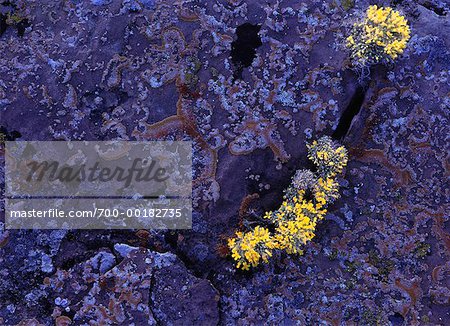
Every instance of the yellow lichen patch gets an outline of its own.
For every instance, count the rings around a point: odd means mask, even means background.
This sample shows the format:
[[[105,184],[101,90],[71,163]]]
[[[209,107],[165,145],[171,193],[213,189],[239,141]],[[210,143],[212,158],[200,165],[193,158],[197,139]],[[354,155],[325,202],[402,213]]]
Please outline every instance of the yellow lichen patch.
[[[410,30],[406,18],[397,11],[389,7],[380,7],[373,5],[368,8],[362,21],[358,22],[354,24],[350,34],[347,38],[347,46],[351,51],[351,56],[357,64],[368,65],[396,59],[399,55],[403,53],[410,38]]]
[[[316,165],[318,170],[316,174],[308,170],[298,170],[293,177],[291,184],[285,191],[284,199],[280,207],[275,211],[266,212],[263,217],[274,226],[274,233],[269,232],[265,227],[257,226],[253,231],[245,232],[236,232],[235,237],[228,240],[228,246],[231,251],[232,258],[236,261],[236,267],[247,270],[251,267],[255,267],[261,262],[267,262],[272,255],[273,250],[282,250],[289,254],[302,254],[304,245],[314,238],[317,223],[326,215],[326,207],[339,196],[338,189],[339,185],[335,179],[336,175],[342,171],[347,162],[347,150],[334,142],[330,138],[325,136],[307,146],[308,150],[308,156]],[[306,193],[310,193],[313,195],[308,197]]]

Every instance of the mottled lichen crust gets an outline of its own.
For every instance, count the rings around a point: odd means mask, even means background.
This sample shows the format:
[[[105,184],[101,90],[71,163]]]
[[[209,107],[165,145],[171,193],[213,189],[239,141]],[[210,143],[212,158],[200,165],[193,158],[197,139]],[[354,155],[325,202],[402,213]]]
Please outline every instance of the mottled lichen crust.
[[[43,290],[51,289],[56,302],[52,315],[57,325],[64,319],[68,320],[68,324],[88,324],[105,325],[124,324],[149,325],[181,323],[203,319],[205,323],[218,323],[217,292],[209,282],[205,280],[198,279],[189,273],[184,265],[175,255],[168,253],[157,253],[141,248],[132,247],[124,244],[116,244],[115,250],[122,261],[117,264],[115,255],[106,251],[101,251],[90,259],[67,270],[59,270],[51,277],[45,278]],[[191,307],[195,307],[200,304],[204,307],[202,311],[193,311]],[[71,318],[64,315],[71,311],[75,312]]]
[[[76,313],[77,305],[67,313],[64,298],[78,302],[73,288],[63,297],[44,284],[45,277],[56,278],[59,270],[67,271],[117,243],[139,244],[158,252],[171,251],[184,260],[190,271],[200,280],[208,279],[219,292],[221,325],[251,324],[350,325],[378,324],[439,325],[450,319],[448,307],[450,243],[449,217],[445,205],[448,200],[448,134],[450,97],[449,2],[440,0],[406,0],[389,2],[407,18],[412,34],[406,50],[394,65],[374,68],[361,108],[344,140],[350,159],[338,198],[316,232],[316,239],[303,248],[304,255],[276,257],[276,264],[265,264],[244,277],[215,250],[223,235],[229,236],[240,215],[260,216],[264,211],[274,209],[296,169],[307,164],[306,148],[300,144],[333,131],[358,86],[358,78],[350,68],[348,53],[342,47],[348,34],[347,24],[366,10],[370,1],[336,1],[288,0],[263,2],[254,0],[206,1],[115,0],[91,1],[17,1],[21,18],[26,16],[30,24],[19,37],[17,25],[8,25],[0,39],[0,102],[1,132],[9,139],[27,140],[82,139],[189,139],[195,142],[194,162],[197,180],[192,197],[197,206],[193,218],[193,232],[113,232],[6,231],[0,222],[0,324],[54,324],[53,311],[57,306],[62,315],[55,319],[64,323]],[[243,70],[242,80],[234,80],[230,53],[236,27],[248,22],[260,26],[261,43],[251,66]],[[155,309],[164,303],[176,307],[177,299],[150,303]],[[198,312],[201,303],[189,309]],[[82,275],[81,271],[73,271],[73,277]],[[171,288],[184,288],[178,283]]]

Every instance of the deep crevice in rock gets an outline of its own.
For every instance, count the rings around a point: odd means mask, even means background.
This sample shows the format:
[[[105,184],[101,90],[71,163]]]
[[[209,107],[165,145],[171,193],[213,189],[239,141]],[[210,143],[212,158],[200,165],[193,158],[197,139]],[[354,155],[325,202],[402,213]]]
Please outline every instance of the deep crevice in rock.
[[[5,32],[9,26],[14,26],[17,30],[17,34],[19,37],[23,37],[27,27],[32,26],[28,18],[22,17],[16,13],[17,6],[14,2],[10,1],[4,1],[0,4],[2,7],[2,13],[0,13],[0,38]],[[13,23],[10,23],[12,19]]]
[[[248,23],[245,23],[237,27],[236,31],[237,39],[232,42],[231,57],[232,62],[234,66],[234,79],[241,79],[242,75],[243,69],[250,66],[256,56],[256,48],[260,47],[262,44],[261,38],[258,33],[259,33],[261,26]]]
[[[25,33],[26,28],[32,25],[30,23],[28,20],[29,19],[23,19],[23,20],[17,23],[16,26],[17,30],[17,34],[19,37],[23,37]]]
[[[0,139],[1,141],[3,137],[3,140],[10,141],[14,141],[17,139],[22,137],[22,135],[19,131],[13,130],[11,131],[7,130],[7,128],[3,126],[0,126]]]
[[[429,10],[432,11],[439,16],[446,16],[445,8],[441,7],[438,7],[438,5],[431,2],[425,1],[427,2],[425,2],[421,4],[420,5]]]
[[[400,313],[396,312],[395,314],[388,317],[388,318],[392,325],[396,326],[399,325],[403,325],[405,320],[403,316]]]
[[[155,270],[153,269],[152,268],[151,272],[149,289],[148,306],[150,312],[157,325],[161,325],[161,321],[158,320],[160,319],[157,319],[156,315],[153,310],[153,301],[152,294],[154,289],[155,281]]]
[[[347,134],[350,128],[352,122],[354,118],[360,111],[365,98],[366,91],[366,87],[360,85],[356,89],[348,105],[341,116],[337,127],[335,131],[333,132],[332,137],[337,140],[343,139]]]
[[[7,29],[9,25],[8,25],[6,21],[7,21],[7,16],[3,14],[0,14],[0,36],[2,36]]]

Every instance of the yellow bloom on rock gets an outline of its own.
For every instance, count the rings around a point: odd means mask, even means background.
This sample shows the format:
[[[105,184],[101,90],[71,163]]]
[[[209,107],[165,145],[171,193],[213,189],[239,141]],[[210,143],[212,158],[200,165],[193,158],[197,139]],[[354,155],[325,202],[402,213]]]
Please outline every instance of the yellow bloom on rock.
[[[397,11],[389,7],[380,7],[373,5],[368,8],[362,21],[354,24],[350,34],[346,40],[346,46],[350,49],[352,58],[357,64],[364,65],[376,64],[385,61],[391,61],[395,59],[403,53],[410,38],[410,30],[406,18]]]
[[[317,173],[307,170],[297,170],[290,185],[285,191],[284,199],[280,207],[273,212],[266,212],[263,217],[274,226],[274,232],[270,233],[267,228],[257,226],[251,231],[245,233],[236,231],[235,237],[228,240],[228,246],[231,251],[231,255],[236,263],[236,267],[245,270],[258,265],[262,262],[267,263],[272,254],[273,250],[282,250],[289,254],[302,254],[304,245],[314,238],[317,222],[323,219],[327,211],[326,207],[339,197],[338,189],[339,185],[335,178],[337,174],[342,172],[347,163],[347,152],[344,147],[340,146],[329,137],[325,136],[308,145],[308,156],[317,167]],[[313,196],[306,196],[307,192]]]
[[[329,136],[324,136],[319,139],[319,141],[314,141],[311,145],[307,145],[308,151],[308,158],[318,167],[319,175],[325,178],[334,176],[342,171],[347,162],[347,152],[345,148],[336,144]]]

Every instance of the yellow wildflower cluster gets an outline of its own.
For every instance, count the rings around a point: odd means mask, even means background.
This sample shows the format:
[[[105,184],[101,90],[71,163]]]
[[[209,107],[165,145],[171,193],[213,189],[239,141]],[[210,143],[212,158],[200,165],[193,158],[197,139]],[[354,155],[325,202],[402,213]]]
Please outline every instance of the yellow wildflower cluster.
[[[342,146],[338,146],[330,137],[325,136],[316,141],[311,144],[307,145],[308,149],[308,158],[317,166],[319,175],[325,179],[334,177],[337,173],[341,173],[346,164],[347,160],[347,153],[346,149]]]
[[[268,262],[268,258],[272,256],[272,250],[276,247],[275,243],[267,229],[259,226],[256,226],[254,230],[246,233],[236,232],[236,237],[228,240],[228,246],[230,246],[232,258],[237,262],[236,264],[237,268],[241,268],[245,270],[248,270],[250,266],[256,267],[262,259],[263,262]]]
[[[284,250],[290,254],[302,254],[301,248],[316,235],[314,233],[317,222],[323,218],[326,212],[323,204],[305,199],[305,190],[291,187],[286,190],[285,200],[277,211],[273,213],[271,212],[266,213],[265,218],[269,219],[275,226],[275,230],[274,237],[277,249]]]
[[[410,37],[410,30],[407,20],[398,11],[394,10],[390,7],[379,7],[372,5],[367,10],[363,20],[354,24],[350,34],[347,39],[347,46],[351,51],[351,56],[358,64],[365,65],[375,64],[396,59],[404,50]]]
[[[292,179],[291,185],[285,190],[284,201],[277,211],[265,213],[264,218],[274,225],[274,233],[269,232],[266,228],[258,226],[252,231],[245,233],[237,231],[235,237],[228,240],[228,246],[231,251],[232,258],[236,261],[237,268],[247,270],[258,265],[261,261],[266,263],[272,255],[273,250],[283,250],[289,254],[303,254],[302,247],[315,236],[316,225],[325,215],[327,206],[339,197],[338,184],[334,177],[343,170],[347,162],[347,152],[343,146],[339,146],[329,138],[325,136],[307,146],[308,150],[308,157],[317,165],[318,173],[307,170],[298,170]]]

